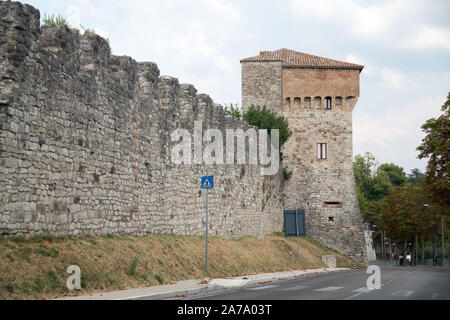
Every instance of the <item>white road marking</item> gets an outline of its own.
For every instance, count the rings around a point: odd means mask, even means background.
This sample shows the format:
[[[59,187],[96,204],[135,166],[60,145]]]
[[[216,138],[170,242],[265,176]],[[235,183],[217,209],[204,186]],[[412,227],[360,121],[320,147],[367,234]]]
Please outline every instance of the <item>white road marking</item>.
[[[342,288],[344,287],[337,287],[329,286],[331,287],[326,287],[319,289],[313,290],[316,291],[321,292],[334,291]]]
[[[268,285],[264,286],[252,288],[248,288],[244,290],[260,290],[276,287],[278,287],[278,285]]]
[[[357,289],[356,289],[351,292],[366,293],[370,292],[377,289],[370,289],[366,287],[362,287]]]
[[[357,293],[344,299],[345,300],[351,300],[351,299],[361,295],[365,293],[371,292],[372,291],[376,289],[370,289],[366,287],[362,287],[354,290],[351,291]]]
[[[306,288],[310,288],[312,286],[293,286],[295,287],[283,288],[285,289],[280,289],[280,291],[292,291],[301,290]]]
[[[346,298],[343,299],[345,300],[351,300],[351,299],[361,295],[364,293],[357,293],[353,295]]]
[[[414,291],[406,290],[399,290],[395,292],[390,294],[390,295],[400,297],[408,297],[413,294]]]

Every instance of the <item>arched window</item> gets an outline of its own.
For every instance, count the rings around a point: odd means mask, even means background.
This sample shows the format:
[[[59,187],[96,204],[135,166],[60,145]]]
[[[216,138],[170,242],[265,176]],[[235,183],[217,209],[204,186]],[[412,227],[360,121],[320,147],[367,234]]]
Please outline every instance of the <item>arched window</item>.
[[[325,110],[331,110],[332,100],[332,98],[328,96],[329,97],[325,97],[324,104],[324,106]]]
[[[310,109],[311,107],[311,98],[309,97],[305,97],[304,99],[304,103],[305,109]]]
[[[335,106],[340,108],[341,106],[342,108],[342,97],[339,96],[335,98]]]
[[[285,107],[284,111],[288,111],[290,110],[291,102],[289,97],[287,97],[286,100]]]
[[[300,110],[300,99],[299,97],[295,97],[294,100],[294,110],[296,111]]]
[[[315,109],[321,109],[321,97],[318,96],[314,98],[314,103]]]

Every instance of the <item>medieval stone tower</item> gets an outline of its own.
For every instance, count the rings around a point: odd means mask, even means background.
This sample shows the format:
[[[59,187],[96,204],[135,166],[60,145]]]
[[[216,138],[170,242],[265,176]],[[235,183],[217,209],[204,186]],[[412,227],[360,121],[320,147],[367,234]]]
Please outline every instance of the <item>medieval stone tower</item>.
[[[286,117],[293,134],[284,146],[282,166],[293,172],[291,178],[285,182],[283,187],[284,209],[305,209],[307,234],[321,243],[361,262],[366,261],[366,251],[352,168],[352,111],[357,101],[359,93],[359,75],[364,66],[324,58],[286,49],[273,51],[261,51],[259,55],[241,60],[242,68],[242,105],[244,111],[252,105],[264,106]]]

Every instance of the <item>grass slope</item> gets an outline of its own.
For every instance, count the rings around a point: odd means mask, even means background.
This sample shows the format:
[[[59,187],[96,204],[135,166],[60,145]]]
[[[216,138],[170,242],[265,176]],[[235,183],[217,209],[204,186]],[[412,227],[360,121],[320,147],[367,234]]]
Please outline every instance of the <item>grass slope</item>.
[[[81,270],[81,280],[82,288],[78,294],[138,287],[143,287],[171,283],[181,280],[190,279],[212,278],[298,269],[324,267],[320,256],[328,254],[336,254],[338,267],[349,267],[353,264],[350,259],[329,250],[309,239],[300,239],[301,264],[297,263],[296,238],[285,238],[280,234],[274,234],[261,239],[246,237],[234,240],[226,240],[211,236],[209,243],[209,274],[204,271],[204,262],[205,240],[201,237],[193,237],[166,235],[134,236],[117,236],[70,238],[66,237],[8,238],[0,239],[0,299],[43,299],[75,294],[66,288],[66,281],[69,275],[65,271],[69,265],[78,265]]]

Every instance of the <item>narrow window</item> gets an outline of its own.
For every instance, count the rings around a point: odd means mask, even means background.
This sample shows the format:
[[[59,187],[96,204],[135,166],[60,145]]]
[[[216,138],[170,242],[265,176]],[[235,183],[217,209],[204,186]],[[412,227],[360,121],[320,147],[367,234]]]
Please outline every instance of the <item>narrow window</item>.
[[[311,107],[311,98],[309,97],[305,97],[304,99],[304,103],[305,109],[310,109]]]
[[[336,201],[325,201],[323,204],[324,207],[333,208],[342,208],[342,202]]]
[[[286,99],[286,104],[285,111],[290,111],[291,102],[289,97],[287,98]]]
[[[329,218],[328,216],[328,220],[331,222],[335,221],[334,220],[334,217],[330,216]]]
[[[326,159],[327,157],[327,147],[326,143],[318,143],[317,146],[317,159]]]
[[[331,97],[325,97],[325,109],[327,110],[331,110]]]
[[[314,106],[316,110],[322,109],[321,108],[321,97],[315,97],[314,100]]]
[[[294,100],[294,110],[300,110],[300,99],[299,97],[295,97]]]

